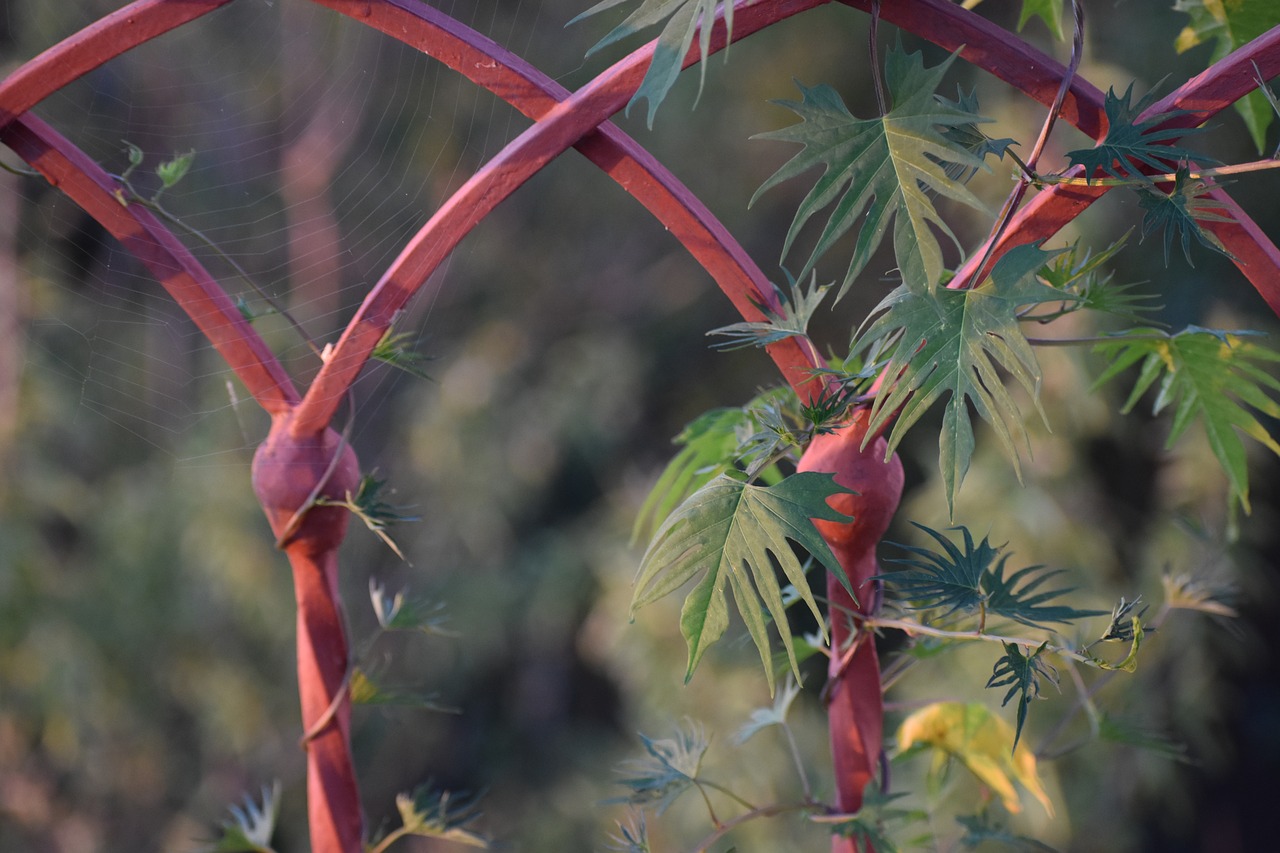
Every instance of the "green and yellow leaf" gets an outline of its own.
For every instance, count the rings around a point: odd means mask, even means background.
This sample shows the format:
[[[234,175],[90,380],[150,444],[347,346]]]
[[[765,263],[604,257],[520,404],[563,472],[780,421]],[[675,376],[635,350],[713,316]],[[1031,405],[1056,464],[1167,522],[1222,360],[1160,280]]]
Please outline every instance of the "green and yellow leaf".
[[[751,485],[722,474],[689,497],[662,525],[643,558],[635,586],[631,612],[666,595],[700,575],[682,608],[681,629],[689,648],[687,681],[707,648],[722,636],[729,624],[726,587],[732,592],[735,604],[759,652],[772,693],[774,682],[767,622],[772,619],[786,649],[794,673],[798,669],[780,584],[774,570],[779,568],[821,625],[824,618],[811,594],[802,564],[793,552],[791,542],[800,545],[849,588],[848,578],[811,520],[847,521],[847,517],[830,508],[826,499],[843,491],[830,474],[797,473],[770,487]]]
[[[1141,363],[1139,376],[1122,410],[1128,413],[1152,386],[1158,388],[1152,411],[1156,414],[1172,406],[1173,420],[1166,446],[1171,447],[1197,418],[1203,425],[1211,449],[1227,476],[1233,497],[1249,512],[1248,471],[1242,434],[1249,436],[1280,456],[1280,445],[1252,411],[1274,418],[1280,417],[1280,380],[1273,374],[1280,354],[1260,345],[1250,333],[1217,331],[1192,326],[1174,335],[1155,329],[1138,329],[1096,347],[1111,363],[1094,383],[1095,389],[1133,365]]]
[[[895,255],[908,291],[925,294],[940,281],[944,268],[942,250],[934,229],[957,241],[933,204],[934,193],[983,211],[985,206],[947,167],[983,168],[983,160],[944,132],[950,128],[971,126],[986,120],[934,95],[954,57],[931,69],[925,69],[921,55],[897,49],[886,58],[885,81],[893,107],[882,117],[861,120],[850,113],[838,93],[830,86],[801,87],[802,101],[778,102],[799,115],[802,123],[756,137],[800,144],[805,147],[761,186],[752,202],[769,189],[821,165],[824,171],[802,202],[787,235],[783,251],[785,257],[806,222],[834,203],[830,217],[798,278],[807,274],[830,248],[855,225],[859,228],[854,252],[836,298],[841,297],[870,260],[893,221]]]
[[[1189,15],[1190,21],[1179,34],[1174,46],[1180,54],[1205,42],[1213,42],[1209,64],[1216,62],[1241,46],[1280,24],[1280,5],[1272,0],[1178,0],[1174,8]],[[1244,120],[1259,153],[1263,153],[1267,132],[1273,118],[1266,94],[1259,90],[1254,90],[1235,103],[1235,108]]]
[[[997,367],[1017,381],[1031,396],[1039,411],[1040,366],[1018,323],[1018,310],[1022,306],[1073,299],[1072,295],[1043,284],[1038,273],[1055,254],[1043,252],[1035,244],[1013,248],[996,265],[989,280],[970,290],[939,289],[936,293],[918,293],[903,285],[891,292],[876,309],[878,316],[854,345],[858,351],[884,338],[897,340],[885,374],[891,382],[873,401],[870,436],[897,416],[887,444],[890,454],[911,426],[944,394],[948,396],[940,441],[939,462],[949,507],[954,510],[954,497],[968,469],[974,446],[969,406],[993,427],[998,439],[1020,476],[1018,445],[1027,441],[1019,407],[1005,386]]]

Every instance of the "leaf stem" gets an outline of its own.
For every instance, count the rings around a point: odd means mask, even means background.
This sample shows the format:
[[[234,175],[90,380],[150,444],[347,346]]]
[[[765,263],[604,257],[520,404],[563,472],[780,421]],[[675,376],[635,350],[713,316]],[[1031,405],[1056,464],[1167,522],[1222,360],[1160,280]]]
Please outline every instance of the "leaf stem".
[[[791,727],[784,720],[780,724],[786,738],[792,758],[795,764],[801,782],[804,798],[807,802],[812,799],[812,789],[798,745]]]
[[[694,848],[694,853],[705,853],[713,844],[735,828],[753,819],[764,817],[770,817],[789,812],[814,809],[816,804],[807,800],[799,803],[776,804],[755,808],[724,823],[719,825]]]
[[[720,792],[748,810],[757,810],[756,806],[738,795],[728,788],[716,782],[699,778],[691,780],[701,789],[701,785]],[[713,821],[719,826],[719,821],[715,819],[714,812],[712,812]],[[708,807],[710,811],[710,804],[708,801]]]
[[[1090,336],[1071,338],[1026,338],[1027,343],[1036,346],[1067,346],[1086,345],[1122,341],[1145,340],[1167,340],[1169,336],[1154,334],[1135,334],[1130,335]]]
[[[982,283],[982,275],[1010,223],[1032,180],[1029,176],[1034,174],[1036,165],[1058,116],[1072,84],[1082,58],[1084,15],[1082,4],[1077,0],[1071,0],[1075,25],[1071,58],[1069,64],[1032,151],[1025,162],[1014,157],[1024,173],[1008,197],[986,243],[980,263],[975,267],[968,281],[955,282],[954,286],[960,288],[976,287]]]
[[[873,628],[888,628],[902,631],[910,636],[923,635],[947,639],[1013,644],[1027,648],[1039,648],[1044,640],[990,634],[979,631],[956,631],[936,628],[912,620],[865,616],[861,620],[864,625]],[[1065,647],[1051,645],[1047,647],[1047,651],[1064,658],[1095,667],[1097,665],[1087,657]]]
[[[1039,185],[1055,185],[1095,187],[1147,186],[1152,183],[1165,183],[1175,181],[1178,177],[1177,173],[1168,173],[1129,178],[1099,178],[1075,177],[1054,174],[1040,175],[1033,173],[1032,183]],[[1201,180],[1280,168],[1280,159],[1267,158],[1248,162],[1203,169],[1185,174],[1184,179]]]
[[[869,55],[873,84],[873,88],[876,98],[879,115],[883,117],[888,114],[888,110],[878,52],[878,32],[880,16],[880,0],[872,0],[869,30]]]

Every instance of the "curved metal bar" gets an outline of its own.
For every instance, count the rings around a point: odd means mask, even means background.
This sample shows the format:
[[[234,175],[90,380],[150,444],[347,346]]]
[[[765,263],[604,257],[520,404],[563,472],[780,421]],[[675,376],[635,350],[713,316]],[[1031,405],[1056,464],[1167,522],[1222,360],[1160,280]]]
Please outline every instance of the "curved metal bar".
[[[606,120],[621,108],[639,85],[653,51],[653,44],[639,49],[572,95],[513,54],[427,7],[404,0],[355,3],[338,0],[317,0],[374,26],[425,50],[500,95],[539,121],[507,145],[456,192],[416,234],[365,299],[301,402],[294,425],[301,433],[329,423],[345,393],[399,309],[429,282],[431,273],[483,218],[535,173],[568,148],[576,146],[647,206],[702,262],[746,319],[764,319],[757,305],[776,305],[774,294],[756,266],[701,202],[640,146]],[[738,39],[826,0],[782,0],[778,3],[749,5],[749,0],[736,0],[734,37]],[[787,380],[799,389],[817,363],[817,354],[792,338],[768,348]],[[716,18],[711,52],[721,50],[726,42],[723,22]],[[691,50],[686,66],[698,59]]]
[[[265,343],[243,317],[210,274],[168,228],[140,205],[124,205],[114,194],[119,188],[100,166],[44,122],[26,112],[56,90],[131,49],[231,2],[227,0],[191,0],[182,4],[161,0],[139,0],[98,20],[27,62],[0,83],[0,139],[86,210],[149,268],[173,298],[191,317],[267,412],[274,414],[292,407],[300,398],[289,377]]]
[[[168,0],[138,0],[99,19],[23,64],[0,83],[0,126],[13,120],[67,84],[131,49],[225,5],[232,0],[185,0],[179,3]]]
[[[1255,63],[1265,79],[1280,75],[1280,26],[1225,57],[1148,108],[1141,119],[1175,110],[1187,111],[1168,120],[1162,127],[1194,127],[1206,121],[1257,87]],[[1235,263],[1270,308],[1280,316],[1280,250],[1225,190],[1217,189],[1209,194],[1230,214],[1230,221],[1202,222],[1236,258]],[[1017,212],[991,256],[991,262],[1016,246],[1049,238],[1110,189],[1105,186],[1086,187],[1058,184],[1040,193]],[[978,250],[956,276],[957,283],[972,279],[978,259],[985,253]],[[1078,169],[1069,174],[1083,175]]]
[[[43,121],[30,114],[17,117],[0,129],[0,140],[91,215],[145,265],[215,347],[263,408],[273,415],[288,410],[300,400],[297,391],[272,352],[217,283],[168,228],[148,210],[137,204],[125,205],[115,194],[119,185],[99,165]]]

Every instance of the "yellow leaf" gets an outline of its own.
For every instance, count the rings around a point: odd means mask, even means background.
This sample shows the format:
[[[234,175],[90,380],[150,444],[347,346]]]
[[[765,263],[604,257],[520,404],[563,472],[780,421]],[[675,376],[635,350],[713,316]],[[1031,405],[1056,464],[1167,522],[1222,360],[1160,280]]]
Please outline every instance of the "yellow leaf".
[[[916,746],[932,746],[937,751],[936,758],[950,757],[958,760],[1000,797],[1006,809],[1013,814],[1021,811],[1021,805],[1012,780],[1017,780],[1040,802],[1050,816],[1055,813],[1037,772],[1035,755],[1022,744],[1013,750],[1014,729],[1007,723],[978,703],[940,702],[924,707],[904,720],[897,733],[899,749],[905,751]]]

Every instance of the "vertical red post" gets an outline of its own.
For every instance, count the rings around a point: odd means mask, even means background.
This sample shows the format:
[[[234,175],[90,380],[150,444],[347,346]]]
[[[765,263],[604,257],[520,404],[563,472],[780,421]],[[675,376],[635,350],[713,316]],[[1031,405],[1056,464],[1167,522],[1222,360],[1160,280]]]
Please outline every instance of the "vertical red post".
[[[350,699],[346,694],[349,656],[338,592],[336,554],[347,530],[348,514],[344,508],[311,505],[299,518],[296,514],[316,493],[339,500],[357,489],[360,474],[355,454],[332,429],[301,436],[291,433],[291,415],[275,418],[271,431],[254,456],[253,485],[274,532],[287,555],[293,571],[297,608],[297,644],[299,688],[308,770],[308,810],[313,853],[358,853],[362,850],[363,820],[350,749]]]
[[[799,463],[798,470],[834,473],[836,482],[856,493],[831,497],[829,505],[854,519],[846,523],[814,521],[843,567],[856,594],[856,602],[836,577],[829,574],[827,587],[830,604],[832,650],[827,691],[829,698],[828,714],[838,807],[845,814],[861,809],[865,787],[878,775],[883,738],[883,699],[874,637],[860,628],[856,614],[870,614],[878,599],[871,578],[879,573],[875,550],[897,509],[903,489],[903,469],[896,455],[885,462],[885,439],[876,437],[865,450],[860,448],[867,433],[867,410],[859,410],[848,424],[833,433],[816,436]],[[832,853],[856,853],[857,847],[851,838],[833,837]]]

